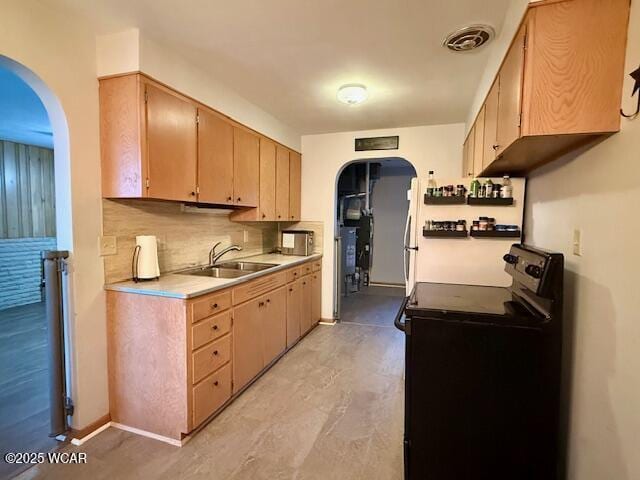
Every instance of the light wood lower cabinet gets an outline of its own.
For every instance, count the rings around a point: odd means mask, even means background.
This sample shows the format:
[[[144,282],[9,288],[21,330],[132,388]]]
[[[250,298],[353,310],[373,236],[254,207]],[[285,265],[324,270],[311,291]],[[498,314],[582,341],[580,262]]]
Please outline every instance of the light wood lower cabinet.
[[[287,287],[287,347],[293,346],[300,339],[301,333],[301,320],[302,298],[302,284],[300,279],[296,281],[292,281]]]
[[[223,367],[205,379],[193,388],[193,419],[192,421],[193,425],[199,425],[223,405],[231,396],[232,392],[232,385],[231,364],[228,364]]]
[[[109,389],[112,421],[176,441],[180,441],[213,415],[318,323],[320,316],[320,291],[321,277],[320,262],[316,260],[249,281],[229,289],[186,300],[107,290]]]

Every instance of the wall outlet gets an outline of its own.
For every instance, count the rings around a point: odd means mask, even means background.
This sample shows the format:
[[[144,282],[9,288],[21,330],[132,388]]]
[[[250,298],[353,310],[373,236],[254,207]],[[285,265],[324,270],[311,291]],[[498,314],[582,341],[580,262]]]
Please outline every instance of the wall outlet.
[[[582,252],[581,231],[580,229],[574,229],[573,234],[573,254],[576,256],[582,256]]]
[[[116,236],[101,236],[99,239],[99,247],[101,256],[108,256],[117,254],[117,245]]]

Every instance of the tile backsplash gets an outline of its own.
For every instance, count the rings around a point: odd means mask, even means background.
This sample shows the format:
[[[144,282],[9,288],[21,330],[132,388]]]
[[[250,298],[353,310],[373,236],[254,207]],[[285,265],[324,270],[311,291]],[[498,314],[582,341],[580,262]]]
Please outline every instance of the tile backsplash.
[[[158,254],[161,274],[193,266],[207,264],[209,251],[215,242],[223,242],[221,248],[235,243],[243,247],[241,252],[230,252],[224,257],[228,259],[237,257],[270,252],[277,246],[278,228],[276,223],[240,223],[229,221],[228,211],[217,211],[185,207],[179,203],[144,200],[105,200],[103,202],[103,236],[116,236],[116,254],[104,256],[105,282],[110,283],[131,279],[131,265],[136,235],[155,235],[158,240]]]

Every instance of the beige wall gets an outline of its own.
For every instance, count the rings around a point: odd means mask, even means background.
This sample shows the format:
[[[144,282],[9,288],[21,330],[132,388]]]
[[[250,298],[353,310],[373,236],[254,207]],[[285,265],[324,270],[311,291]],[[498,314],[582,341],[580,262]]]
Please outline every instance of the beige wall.
[[[464,124],[443,125],[415,127],[381,130],[302,136],[302,220],[319,221],[324,222],[323,255],[322,318],[328,319],[333,317],[334,251],[334,233],[336,205],[336,179],[345,165],[355,160],[391,157],[401,157],[410,162],[415,168],[419,177],[426,177],[429,170],[434,170],[439,177],[459,177],[462,167],[462,146],[464,130]],[[387,135],[399,135],[399,149],[390,151],[354,152],[354,138]]]
[[[567,382],[569,413],[568,478],[572,480],[630,480],[640,478],[640,457],[638,453],[640,426],[640,291],[638,286],[640,222],[638,207],[640,201],[640,117],[633,121],[622,120],[622,131],[590,149],[567,156],[532,174],[528,184],[525,231],[529,243],[564,253],[566,264],[566,364],[572,371]],[[625,73],[633,71],[640,64],[640,5],[633,1]],[[637,97],[631,98],[632,80],[626,75],[622,106],[629,112],[635,109]],[[573,229],[579,229],[582,234],[582,256],[572,255]]]
[[[224,210],[199,209],[191,207],[186,210],[181,203],[137,200],[103,200],[103,211],[104,235],[117,237],[117,254],[104,257],[105,281],[109,283],[130,279],[132,258],[136,235],[156,235],[158,242],[158,257],[161,274],[208,263],[209,251],[216,242],[223,242],[218,251],[231,244],[239,245],[244,249],[239,252],[233,251],[226,254],[224,258],[229,259],[239,256],[248,256],[272,251],[277,245],[277,223],[243,223],[231,222],[228,217],[229,212]]]
[[[72,357],[72,393],[76,408],[73,418],[73,427],[80,428],[108,413],[105,309],[103,289],[103,272],[98,250],[98,239],[101,229],[100,176],[98,118],[98,95],[96,75],[94,34],[85,28],[85,22],[58,10],[49,8],[34,0],[7,0],[2,3],[0,19],[0,54],[20,63],[29,70],[21,71],[21,75],[36,89],[49,113],[54,133],[58,248],[71,250],[69,283],[71,288],[70,327],[73,344]]]

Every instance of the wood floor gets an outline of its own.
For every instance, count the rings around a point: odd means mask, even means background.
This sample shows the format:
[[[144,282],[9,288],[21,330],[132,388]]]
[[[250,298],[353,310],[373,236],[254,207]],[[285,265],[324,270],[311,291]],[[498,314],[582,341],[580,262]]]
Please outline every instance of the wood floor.
[[[283,479],[398,480],[402,479],[403,393],[404,338],[396,328],[345,323],[334,326],[319,326],[287,354],[270,370],[187,444],[180,448],[111,428],[79,447],[66,446],[65,450],[87,452],[87,465],[39,465],[21,474],[20,479],[143,479],[272,480]]]
[[[49,438],[49,424],[48,365],[45,309],[43,302],[0,311],[0,479],[7,478],[22,470],[20,466],[6,464],[2,459],[6,452],[45,452],[56,446],[57,442]]]

